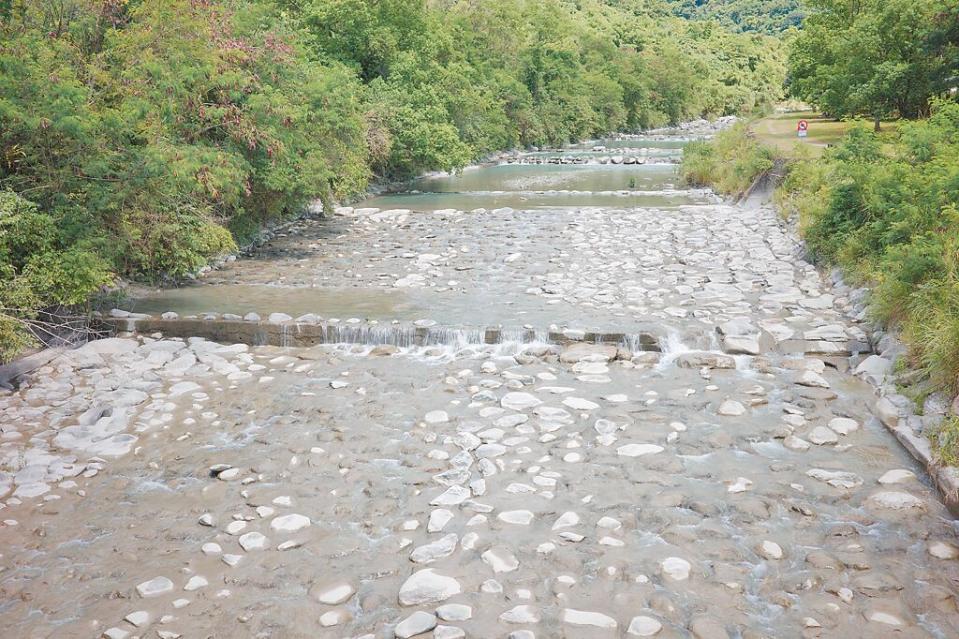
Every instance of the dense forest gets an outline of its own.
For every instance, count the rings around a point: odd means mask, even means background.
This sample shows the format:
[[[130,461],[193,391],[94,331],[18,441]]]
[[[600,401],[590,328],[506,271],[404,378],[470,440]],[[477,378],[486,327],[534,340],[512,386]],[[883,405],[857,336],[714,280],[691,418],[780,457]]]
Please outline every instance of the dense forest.
[[[734,31],[750,31],[771,34],[776,34],[792,27],[800,27],[806,13],[799,0],[665,0],[676,15],[692,20],[714,20],[723,26]]]
[[[732,33],[713,24],[686,21],[643,1],[557,0],[155,0],[7,0],[0,3],[0,304],[0,342],[15,348],[29,338],[18,321],[52,305],[75,305],[120,277],[153,280],[182,277],[246,239],[267,222],[296,213],[317,197],[327,203],[362,192],[371,180],[403,178],[431,169],[455,170],[493,150],[557,144],[614,131],[633,131],[699,117],[752,111],[779,98],[786,64],[777,40],[760,35]]]

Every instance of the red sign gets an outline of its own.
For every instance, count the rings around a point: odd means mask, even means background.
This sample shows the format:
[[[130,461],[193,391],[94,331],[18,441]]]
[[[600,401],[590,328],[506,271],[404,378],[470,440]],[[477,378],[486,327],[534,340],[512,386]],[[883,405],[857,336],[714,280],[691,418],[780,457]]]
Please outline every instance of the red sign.
[[[797,130],[801,132],[804,132],[808,130],[808,122],[805,120],[799,120]]]

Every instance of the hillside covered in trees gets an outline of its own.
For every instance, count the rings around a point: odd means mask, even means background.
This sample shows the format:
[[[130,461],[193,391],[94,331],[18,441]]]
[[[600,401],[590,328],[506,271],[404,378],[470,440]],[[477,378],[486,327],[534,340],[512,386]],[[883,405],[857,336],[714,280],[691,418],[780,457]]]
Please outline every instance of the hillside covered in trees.
[[[266,222],[296,213],[316,197],[328,202],[362,192],[372,179],[408,177],[427,170],[454,170],[496,149],[557,144],[614,131],[632,131],[686,120],[754,110],[779,98],[785,65],[777,40],[754,34],[737,34],[631,2],[486,0],[427,2],[423,0],[59,0],[44,3],[10,0],[0,4],[0,192],[0,343],[23,345],[20,320],[50,305],[78,303],[119,276],[152,280],[185,275],[247,238]]]
[[[734,31],[754,32],[772,34],[780,33],[791,27],[800,27],[806,12],[799,0],[665,0],[676,15],[692,20],[714,20],[723,26]]]

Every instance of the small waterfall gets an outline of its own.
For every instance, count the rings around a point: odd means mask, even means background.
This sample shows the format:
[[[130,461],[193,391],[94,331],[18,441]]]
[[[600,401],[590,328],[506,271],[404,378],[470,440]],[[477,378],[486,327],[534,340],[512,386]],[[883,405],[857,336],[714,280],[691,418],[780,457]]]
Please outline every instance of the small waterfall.
[[[293,345],[292,333],[296,325],[290,324],[283,324],[281,330],[281,337],[280,339],[282,347],[289,347]]]

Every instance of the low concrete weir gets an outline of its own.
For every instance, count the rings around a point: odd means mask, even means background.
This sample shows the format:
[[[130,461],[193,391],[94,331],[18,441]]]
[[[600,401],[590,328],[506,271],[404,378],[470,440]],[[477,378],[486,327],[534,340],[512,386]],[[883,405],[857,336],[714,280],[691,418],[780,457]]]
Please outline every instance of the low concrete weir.
[[[307,347],[322,344],[390,345],[403,348],[417,346],[473,344],[498,344],[508,342],[562,344],[581,342],[622,346],[631,351],[660,351],[663,336],[651,331],[626,333],[578,330],[560,330],[510,329],[499,327],[457,328],[434,325],[420,326],[413,324],[298,322],[294,321],[273,322],[215,318],[207,319],[196,317],[166,319],[143,315],[129,314],[124,317],[111,317],[101,319],[111,333],[153,334],[158,333],[166,337],[188,338],[197,337],[221,343],[239,343],[257,346]]]

